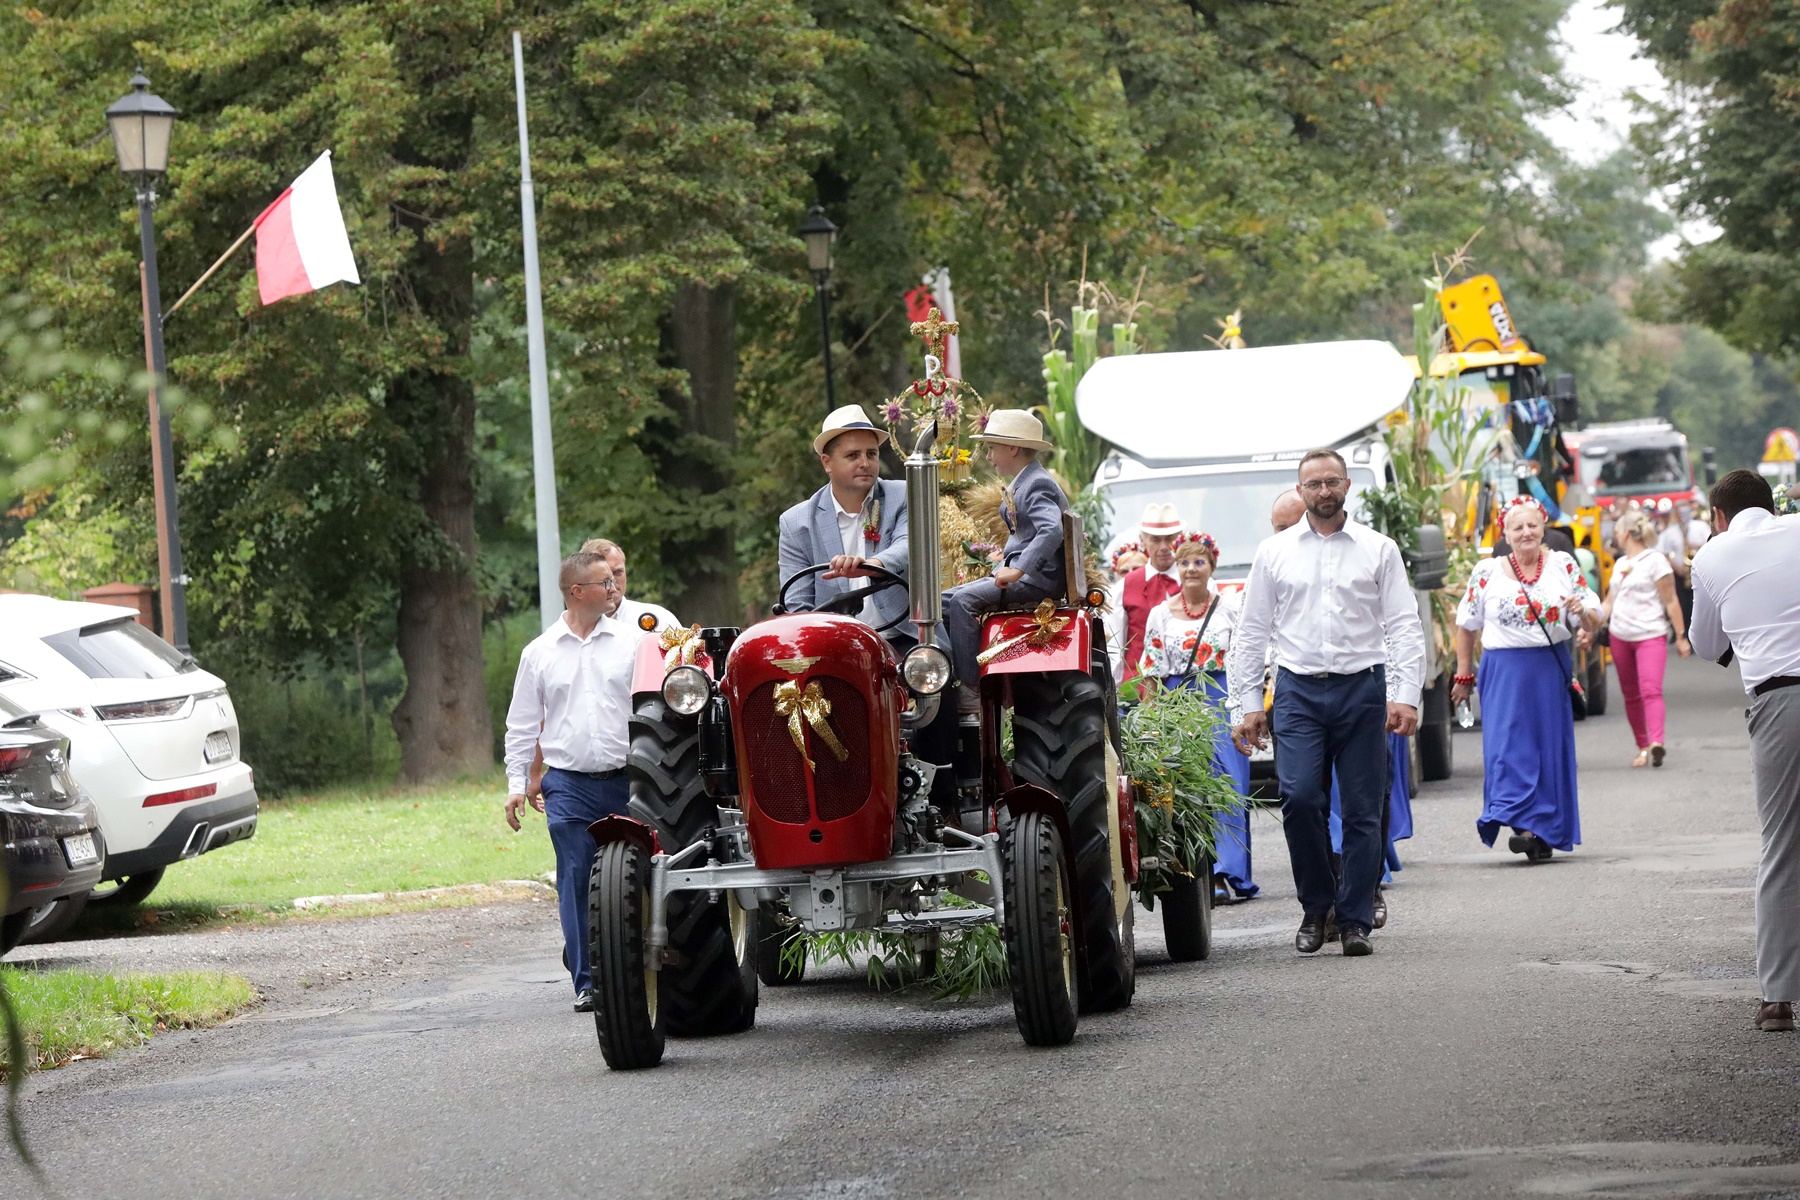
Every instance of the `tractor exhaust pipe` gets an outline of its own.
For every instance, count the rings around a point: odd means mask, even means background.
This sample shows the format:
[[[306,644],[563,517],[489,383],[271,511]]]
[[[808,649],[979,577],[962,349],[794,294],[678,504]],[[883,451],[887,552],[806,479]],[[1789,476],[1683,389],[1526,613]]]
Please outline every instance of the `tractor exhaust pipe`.
[[[916,624],[918,642],[922,645],[934,645],[935,630],[942,618],[942,588],[939,565],[940,524],[939,519],[939,461],[935,454],[938,426],[935,420],[920,435],[904,465],[907,492],[909,549],[908,572],[911,620]]]

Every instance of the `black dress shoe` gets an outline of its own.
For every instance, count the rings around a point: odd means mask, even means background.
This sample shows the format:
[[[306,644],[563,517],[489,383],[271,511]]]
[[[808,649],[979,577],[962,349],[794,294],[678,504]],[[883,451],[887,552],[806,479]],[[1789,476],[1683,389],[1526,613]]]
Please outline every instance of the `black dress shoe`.
[[[1328,931],[1334,935],[1336,931],[1329,914],[1309,914],[1304,917],[1295,937],[1295,947],[1298,952],[1304,954],[1315,954],[1324,944],[1328,936]]]
[[[1374,902],[1373,929],[1383,929],[1388,919],[1388,908],[1384,893],[1378,888]]]
[[[573,1008],[576,1013],[592,1013],[595,1009],[595,998],[592,988],[581,991],[576,997]]]
[[[1358,926],[1343,926],[1341,932],[1342,952],[1345,957],[1367,956],[1374,952],[1368,931]]]

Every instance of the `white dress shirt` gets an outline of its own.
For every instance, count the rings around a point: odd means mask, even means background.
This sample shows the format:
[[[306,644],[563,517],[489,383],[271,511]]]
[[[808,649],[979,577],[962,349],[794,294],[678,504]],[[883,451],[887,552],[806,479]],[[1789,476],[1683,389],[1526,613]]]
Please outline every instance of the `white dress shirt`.
[[[1734,651],[1746,692],[1765,680],[1779,676],[1800,676],[1800,516],[1777,517],[1764,509],[1749,509],[1734,516],[1727,531],[1710,539],[1693,561],[1694,610],[1688,636],[1698,655],[1717,662],[1728,649]]]
[[[1322,536],[1313,530],[1309,518],[1261,543],[1253,563],[1228,659],[1229,692],[1243,712],[1261,710],[1266,648],[1273,642],[1275,664],[1299,675],[1348,674],[1386,663],[1387,699],[1417,708],[1421,697],[1425,646],[1418,606],[1397,545],[1386,536],[1349,518],[1338,532]]]
[[[844,509],[833,492],[832,497],[843,554],[856,556],[860,558],[868,557],[868,544],[864,532],[864,516],[861,510],[853,512]],[[863,590],[870,586],[870,581],[863,577],[855,577],[844,581],[848,591]],[[866,601],[858,616],[864,623],[872,625],[877,624],[873,610]]]
[[[655,615],[657,622],[650,632],[657,633],[671,627],[679,627],[681,623],[670,610],[656,604],[626,598],[621,601],[618,611],[613,614],[613,620],[621,622],[634,629],[640,629],[638,622],[639,617],[646,612]]]
[[[632,675],[637,646],[646,634],[613,618],[602,617],[588,637],[579,637],[569,625],[566,611],[549,629],[524,647],[506,720],[504,748],[509,794],[525,794],[534,746],[540,746],[546,767],[591,773],[620,769],[626,764]]]

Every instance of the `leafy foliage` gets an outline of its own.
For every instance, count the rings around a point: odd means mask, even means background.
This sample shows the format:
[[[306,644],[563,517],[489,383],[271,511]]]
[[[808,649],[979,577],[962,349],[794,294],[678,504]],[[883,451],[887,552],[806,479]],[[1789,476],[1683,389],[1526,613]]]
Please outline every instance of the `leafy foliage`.
[[[1123,770],[1136,786],[1135,804],[1139,857],[1155,857],[1162,865],[1141,873],[1137,885],[1138,897],[1153,907],[1155,894],[1169,890],[1171,874],[1191,876],[1203,861],[1213,857],[1220,818],[1245,807],[1248,801],[1213,763],[1215,741],[1227,722],[1219,704],[1193,688],[1167,689],[1141,677],[1126,686],[1139,688],[1139,701],[1128,710],[1123,721]]]

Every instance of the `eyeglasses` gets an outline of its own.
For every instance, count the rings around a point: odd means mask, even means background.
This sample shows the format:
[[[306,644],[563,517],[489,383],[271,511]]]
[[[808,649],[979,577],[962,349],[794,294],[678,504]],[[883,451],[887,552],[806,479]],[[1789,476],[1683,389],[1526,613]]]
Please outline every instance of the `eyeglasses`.
[[[1336,491],[1348,486],[1349,480],[1343,477],[1327,477],[1300,483],[1300,489],[1305,492],[1314,493],[1325,490]]]
[[[595,582],[575,582],[570,585],[571,589],[576,589],[593,586],[599,586],[610,592],[617,591],[617,585],[613,578],[609,577],[601,581]]]

